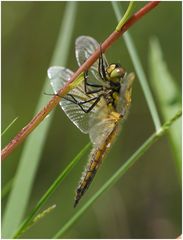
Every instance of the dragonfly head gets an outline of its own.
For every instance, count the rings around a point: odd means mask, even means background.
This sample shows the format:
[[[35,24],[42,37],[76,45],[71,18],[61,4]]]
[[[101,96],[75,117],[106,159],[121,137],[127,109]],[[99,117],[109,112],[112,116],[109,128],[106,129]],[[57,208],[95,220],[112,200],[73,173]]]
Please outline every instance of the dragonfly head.
[[[110,64],[107,68],[106,71],[108,75],[110,81],[114,82],[119,81],[119,78],[123,78],[126,72],[124,68],[121,68],[123,67],[119,64],[113,63],[114,64]]]

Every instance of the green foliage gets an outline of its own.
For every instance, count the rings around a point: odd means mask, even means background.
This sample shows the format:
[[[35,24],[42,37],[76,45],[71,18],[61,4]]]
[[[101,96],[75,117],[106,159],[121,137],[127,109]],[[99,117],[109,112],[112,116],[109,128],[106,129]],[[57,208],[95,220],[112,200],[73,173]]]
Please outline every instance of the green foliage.
[[[33,220],[35,215],[40,209],[48,200],[54,192],[60,185],[64,179],[70,172],[75,165],[81,158],[85,153],[87,151],[91,144],[89,143],[84,147],[68,165],[60,174],[55,180],[42,197],[27,218],[23,223],[16,233],[15,232],[14,238],[18,238],[24,231],[25,233],[25,228],[26,230],[28,225],[29,226]]]
[[[181,97],[180,92],[176,83],[176,82],[171,75],[169,70],[163,57],[162,49],[161,48],[159,42],[157,38],[153,38],[150,42],[149,66],[152,85],[153,90],[157,100],[158,105],[162,114],[163,120],[166,121],[177,112],[177,110],[181,108]],[[181,158],[182,156],[181,151],[182,147],[181,140],[181,117],[171,128],[168,135],[173,152],[176,165],[181,179]]]
[[[18,237],[24,232],[25,238],[46,238],[54,233],[54,237],[65,236],[71,238],[94,238],[99,237],[106,238],[128,238],[132,237],[141,238],[176,238],[180,233],[180,198],[174,171],[170,165],[171,160],[177,159],[177,167],[180,171],[180,117],[180,95],[178,89],[167,68],[157,41],[151,40],[149,63],[150,69],[150,77],[155,98],[165,124],[161,125],[156,105],[149,86],[146,69],[147,48],[146,43],[151,35],[155,33],[166,41],[167,59],[172,65],[174,80],[179,74],[180,64],[176,57],[176,49],[171,49],[172,43],[175,39],[175,48],[179,42],[169,34],[171,27],[178,26],[180,12],[178,3],[161,3],[158,8],[148,15],[130,30],[135,40],[135,45],[129,33],[125,33],[124,38],[128,50],[128,54],[121,43],[111,47],[108,53],[115,61],[120,60],[127,70],[133,68],[128,56],[130,55],[137,77],[143,90],[143,95],[137,81],[133,92],[134,94],[131,113],[120,137],[119,154],[115,145],[110,161],[105,161],[101,174],[95,181],[97,187],[93,186],[77,210],[72,210],[73,186],[81,173],[80,159],[89,146],[88,144],[71,162],[69,157],[80,148],[85,140],[84,136],[80,137],[79,132],[72,127],[67,119],[59,115],[54,120],[52,114],[33,132],[24,145],[18,168],[13,167],[12,161],[19,157],[18,153],[13,154],[14,159],[8,159],[10,166],[3,164],[3,170],[12,178],[10,169],[16,170],[13,187],[7,202],[3,218],[3,238]],[[79,3],[75,2],[59,3],[53,2],[40,4],[29,3],[28,8],[24,5],[12,3],[4,3],[2,14],[10,12],[15,9],[19,9],[15,29],[12,21],[7,21],[7,16],[2,17],[11,25],[2,37],[8,42],[3,44],[3,50],[7,47],[11,39],[14,44],[10,49],[14,49],[15,54],[5,52],[2,56],[12,56],[8,66],[13,68],[8,72],[8,77],[3,75],[5,85],[9,83],[8,79],[14,80],[7,88],[3,102],[7,102],[6,96],[12,96],[11,90],[13,85],[14,95],[17,91],[19,98],[13,95],[14,101],[8,99],[15,110],[18,105],[23,107],[17,111],[22,111],[27,121],[34,107],[33,103],[34,96],[40,95],[36,109],[36,114],[49,100],[41,93],[48,92],[49,87],[47,78],[41,91],[38,71],[32,62],[37,61],[38,69],[45,73],[44,68],[48,68],[48,61],[52,65],[60,65],[75,69],[73,45],[70,41],[80,35],[91,35],[101,43],[117,22],[113,19],[110,3]],[[44,219],[45,212],[40,212],[41,208],[47,203],[52,206],[49,201],[52,193],[58,209]],[[164,144],[165,138],[153,145],[168,130],[174,155],[169,156],[169,145]],[[121,17],[121,3],[112,2],[118,21]],[[118,195],[107,194],[102,198],[103,193],[115,185],[118,189]],[[24,37],[24,30],[29,35],[25,45],[19,46],[19,39]],[[115,201],[120,194],[123,198],[115,213]],[[16,49],[29,57],[22,60],[17,53]],[[19,79],[26,79],[25,85],[26,91],[19,91],[23,84]],[[148,231],[149,226],[157,226],[162,223],[163,227]],[[112,216],[108,215],[109,205],[106,204],[105,198],[109,199]],[[105,208],[104,212],[96,210],[94,203],[97,199],[99,209]],[[156,131],[151,134],[153,127],[148,112],[150,112]],[[40,32],[41,42],[38,46],[34,46]],[[32,191],[34,180],[37,172],[39,177]],[[5,116],[11,116],[7,110],[12,109],[4,107]],[[44,152],[45,162],[38,167]],[[5,193],[10,190],[11,183],[4,188]],[[104,221],[98,220],[97,214],[104,216]],[[119,231],[125,225],[127,234]],[[144,4],[139,2],[135,4],[135,9]],[[77,162],[78,171],[71,171]],[[47,56],[54,51],[51,62]],[[58,35],[57,43],[53,44],[55,35]],[[35,214],[39,214],[37,219],[42,219],[42,221],[35,221]],[[51,24],[48,19],[54,19],[55,26]],[[62,182],[62,196],[58,191]],[[45,188],[47,189],[41,198],[40,193]],[[40,16],[35,10],[43,9]],[[175,16],[169,23],[170,13]],[[37,56],[31,54],[36,47]],[[106,234],[106,229],[110,229],[110,235]],[[63,17],[60,10],[64,5]],[[121,218],[126,210],[127,217]],[[125,178],[120,182],[121,177],[126,173]],[[49,179],[55,179],[51,186]],[[62,169],[61,173],[56,174],[58,169]],[[178,28],[173,37],[180,32]],[[67,182],[62,180],[68,175]],[[49,24],[49,31],[44,29]],[[32,23],[35,32],[30,28]],[[123,159],[127,159],[126,163],[122,163]],[[80,218],[85,213],[85,219]],[[26,69],[26,62],[30,66]],[[161,89],[167,93],[163,95]],[[52,119],[55,124],[50,125]],[[23,37],[20,33],[23,28]],[[169,37],[164,38],[167,32]],[[109,224],[105,222],[110,218]],[[40,53],[43,48],[45,53]],[[22,218],[27,216],[22,223]],[[21,68],[17,68],[19,62]],[[56,179],[55,174],[60,175]],[[76,19],[76,8],[78,12]],[[47,140],[48,131],[50,135]],[[177,35],[177,40],[181,37]],[[140,159],[139,164],[135,164]],[[102,186],[98,187],[102,181]],[[166,14],[162,17],[165,10]],[[16,14],[12,17],[16,18]],[[166,163],[162,160],[166,159]],[[28,213],[24,210],[28,209]]]

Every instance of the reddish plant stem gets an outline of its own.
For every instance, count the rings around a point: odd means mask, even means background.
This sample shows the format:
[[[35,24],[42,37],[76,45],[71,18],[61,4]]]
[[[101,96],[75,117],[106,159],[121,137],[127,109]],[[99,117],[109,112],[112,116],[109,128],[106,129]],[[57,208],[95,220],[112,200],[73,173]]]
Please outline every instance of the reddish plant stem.
[[[1,154],[2,159],[5,159],[19,144],[23,142],[23,141],[41,122],[55,106],[59,103],[60,99],[61,98],[55,95],[41,111],[23,128],[10,142],[2,151]],[[102,51],[104,52],[126,31],[135,23],[146,14],[155,7],[159,4],[159,1],[152,1],[148,3],[131,17],[123,26],[120,31],[115,31],[102,43],[101,48],[102,46]],[[75,72],[70,80],[63,88],[59,90],[58,95],[62,97],[63,96],[68,93],[69,89],[70,91],[69,84],[70,84],[83,72],[87,70],[98,58],[100,54],[100,49],[97,49],[87,61]]]

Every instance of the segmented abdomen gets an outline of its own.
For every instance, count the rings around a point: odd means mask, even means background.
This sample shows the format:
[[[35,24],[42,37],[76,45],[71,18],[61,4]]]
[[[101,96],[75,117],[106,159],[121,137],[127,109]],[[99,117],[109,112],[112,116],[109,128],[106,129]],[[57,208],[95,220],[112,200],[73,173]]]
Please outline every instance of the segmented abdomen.
[[[88,163],[82,176],[77,189],[76,192],[74,207],[76,207],[76,206],[90,185],[106,153],[116,135],[118,131],[118,123],[114,124],[114,127],[110,134],[103,139],[100,144],[96,145],[94,145],[92,151],[91,151]]]

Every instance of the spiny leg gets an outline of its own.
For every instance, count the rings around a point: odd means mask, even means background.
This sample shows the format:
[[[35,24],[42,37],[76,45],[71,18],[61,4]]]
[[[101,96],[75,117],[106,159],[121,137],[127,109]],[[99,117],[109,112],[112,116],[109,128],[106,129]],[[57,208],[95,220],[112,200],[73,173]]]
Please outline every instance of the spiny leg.
[[[69,96],[73,99],[69,99],[66,97],[63,98],[73,103],[78,105],[81,109],[83,111],[86,113],[89,113],[96,105],[100,100],[103,95],[104,94],[102,94],[98,96],[82,102],[78,102],[76,98],[71,94],[67,94],[67,96]],[[90,101],[94,101],[92,104],[87,110],[83,108],[83,105],[89,102],[92,102]]]
[[[99,60],[98,71],[101,78],[101,79],[106,80],[107,80],[105,68],[104,63],[104,59],[103,58],[101,44],[100,47],[100,55]]]
[[[90,94],[100,92],[102,89],[103,91],[103,86],[101,85],[90,83],[88,81],[88,70],[84,72],[84,89],[86,94]],[[88,91],[87,86],[95,87],[97,88],[101,88],[97,90],[89,90]],[[84,51],[90,56],[92,53],[90,51],[89,52],[87,48],[84,48]],[[83,61],[83,64],[85,61],[87,60]],[[102,78],[101,75],[100,77]]]
[[[86,94],[91,94],[99,92],[103,90],[103,86],[101,85],[99,85],[91,83],[88,82],[88,71],[87,71],[85,72],[84,73],[84,90]],[[89,90],[88,91],[87,86],[90,86],[95,88],[99,88],[100,89],[93,90]]]

